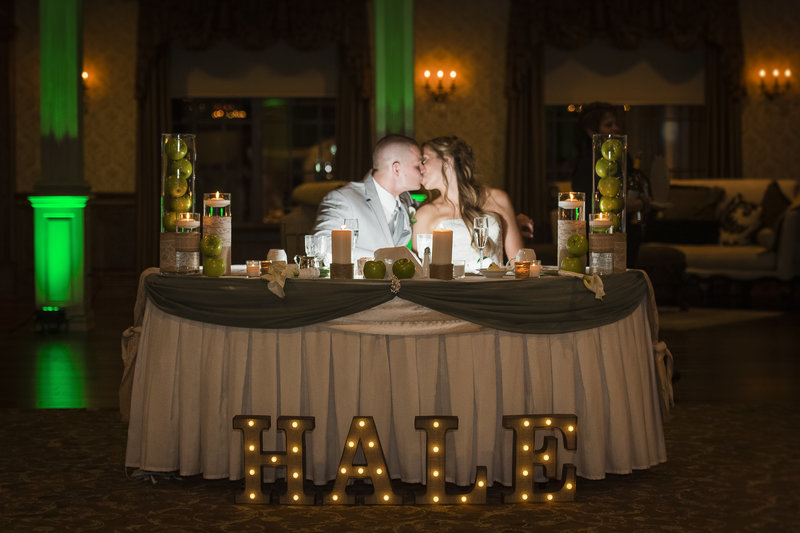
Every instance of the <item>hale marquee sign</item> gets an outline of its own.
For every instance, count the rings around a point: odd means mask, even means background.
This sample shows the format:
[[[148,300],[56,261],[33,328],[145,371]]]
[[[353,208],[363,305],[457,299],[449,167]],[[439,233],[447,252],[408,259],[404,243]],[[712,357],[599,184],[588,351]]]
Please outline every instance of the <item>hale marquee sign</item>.
[[[560,481],[556,476],[558,439],[554,436],[545,436],[542,448],[534,449],[536,431],[558,431],[566,450],[577,449],[577,417],[573,415],[505,415],[502,422],[503,427],[513,432],[513,491],[502,498],[505,503],[573,501],[576,488],[576,470],[573,464],[564,464]],[[271,427],[271,418],[267,416],[236,415],[233,420],[233,428],[243,431],[244,481],[245,489],[234,496],[236,503],[270,504],[270,495],[261,491],[262,469],[285,467],[287,490],[278,496],[280,504],[315,505],[315,496],[302,490],[305,477],[305,434],[315,428],[315,417],[278,416],[277,429],[285,434],[286,451],[263,451],[262,433]],[[323,496],[323,504],[377,504],[400,505],[404,499],[392,490],[388,468],[373,418],[369,416],[357,416],[352,419],[332,490]],[[424,493],[415,495],[415,504],[486,504],[486,466],[476,466],[475,482],[466,493],[452,494],[445,491],[446,432],[458,429],[458,418],[454,416],[416,416],[415,428],[426,433],[426,480]],[[359,496],[346,491],[349,480],[368,480],[372,483],[373,493]],[[548,481],[544,489],[534,484],[534,469],[541,466]],[[361,449],[364,459],[356,463],[356,451]]]

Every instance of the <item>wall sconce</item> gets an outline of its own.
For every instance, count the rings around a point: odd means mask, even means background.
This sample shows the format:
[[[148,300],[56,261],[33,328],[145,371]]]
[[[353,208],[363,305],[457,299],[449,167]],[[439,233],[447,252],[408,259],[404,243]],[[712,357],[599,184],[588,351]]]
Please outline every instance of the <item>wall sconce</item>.
[[[450,80],[450,85],[449,89],[445,88],[443,81],[444,80],[445,74],[443,70],[438,70],[436,74],[438,81],[435,87],[432,87],[430,83],[431,71],[426,69],[424,72],[425,82],[424,86],[427,92],[435,102],[445,102],[448,96],[454,93],[455,89],[456,70],[451,70],[449,74]]]
[[[788,68],[784,70],[783,75],[784,80],[782,86],[780,82],[781,74],[780,70],[776,68],[772,70],[773,83],[769,86],[766,81],[767,73],[766,69],[761,68],[759,72],[760,82],[760,87],[763,94],[770,100],[789,89],[790,85],[791,72]]]

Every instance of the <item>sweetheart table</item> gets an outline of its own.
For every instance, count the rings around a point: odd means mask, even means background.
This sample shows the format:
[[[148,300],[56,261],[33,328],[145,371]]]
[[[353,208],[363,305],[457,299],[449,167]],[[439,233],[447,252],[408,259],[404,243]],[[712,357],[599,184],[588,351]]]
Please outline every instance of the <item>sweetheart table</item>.
[[[576,464],[578,476],[601,480],[607,473],[624,474],[666,461],[661,409],[659,361],[654,355],[658,319],[647,274],[638,270],[604,277],[606,296],[598,301],[579,279],[553,276],[524,280],[402,280],[398,286],[383,280],[286,280],[284,299],[269,291],[265,280],[240,277],[167,277],[152,268],[142,274],[135,312],[136,325],[122,335],[126,368],[120,395],[123,414],[129,414],[126,467],[234,480],[243,478],[242,434],[231,426],[237,414],[269,415],[274,423],[263,439],[267,450],[283,450],[283,435],[274,429],[277,416],[314,416],[316,428],[307,435],[307,478],[320,485],[334,479],[352,416],[373,416],[391,476],[413,484],[425,480],[425,434],[414,429],[415,415],[457,415],[459,428],[448,435],[446,481],[465,486],[474,481],[476,465],[487,466],[488,483],[512,484],[512,433],[502,427],[502,415],[537,414],[577,414],[578,424],[577,450],[559,449],[558,463]],[[274,481],[274,469],[266,469],[264,481]],[[537,448],[545,436],[537,434]]]

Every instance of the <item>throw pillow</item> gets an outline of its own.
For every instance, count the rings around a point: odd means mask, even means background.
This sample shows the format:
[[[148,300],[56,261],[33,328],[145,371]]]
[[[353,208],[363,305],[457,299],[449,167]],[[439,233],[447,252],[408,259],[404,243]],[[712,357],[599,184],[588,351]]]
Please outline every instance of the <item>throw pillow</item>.
[[[775,231],[777,222],[782,218],[783,212],[790,206],[791,200],[785,196],[777,182],[773,180],[767,187],[761,202],[761,221],[762,227],[769,228]]]
[[[720,244],[727,245],[739,245],[752,243],[753,234],[761,227],[761,207],[751,202],[745,201],[740,193],[730,200],[724,207],[721,214],[720,225]]]

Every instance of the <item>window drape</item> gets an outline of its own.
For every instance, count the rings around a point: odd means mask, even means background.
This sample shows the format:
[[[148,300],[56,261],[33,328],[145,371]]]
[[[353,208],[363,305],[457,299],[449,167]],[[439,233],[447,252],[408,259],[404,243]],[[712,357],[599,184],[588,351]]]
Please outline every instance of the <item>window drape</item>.
[[[530,214],[535,221],[537,237],[549,235],[550,198],[545,169],[545,121],[542,84],[543,44],[571,50],[587,46],[593,39],[604,38],[620,49],[638,48],[644,39],[663,39],[681,51],[703,45],[706,51],[706,82],[705,86],[708,177],[741,177],[741,112],[743,50],[738,0],[655,0],[645,3],[632,0],[562,0],[555,2],[540,0],[511,0],[507,50],[506,94],[508,101],[508,120],[506,145],[507,186],[518,212]]]
[[[328,0],[141,0],[139,7],[136,85],[137,113],[137,158],[136,181],[137,219],[137,261],[139,270],[158,264],[158,252],[160,176],[160,134],[171,130],[171,117],[168,90],[170,48],[173,43],[194,50],[205,49],[222,39],[240,48],[250,50],[264,49],[282,40],[300,50],[318,49],[333,42],[338,44],[337,145],[337,177],[344,180],[360,177],[371,164],[371,68],[367,6],[365,1]]]

